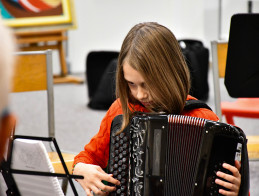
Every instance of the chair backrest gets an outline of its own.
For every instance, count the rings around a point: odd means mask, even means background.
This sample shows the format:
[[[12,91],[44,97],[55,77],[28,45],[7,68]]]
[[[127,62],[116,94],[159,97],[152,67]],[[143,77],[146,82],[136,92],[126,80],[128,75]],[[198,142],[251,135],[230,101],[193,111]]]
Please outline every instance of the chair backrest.
[[[214,92],[215,108],[216,112],[221,122],[222,120],[221,103],[220,86],[219,79],[225,77],[226,62],[227,58],[228,42],[224,41],[212,41],[211,43],[212,63],[213,74],[214,88]]]
[[[54,116],[54,105],[53,84],[52,61],[52,50],[46,50],[44,51],[32,51],[16,52],[15,54],[16,60],[16,64],[14,69],[13,80],[12,82],[13,84],[12,92],[40,91],[45,90],[47,91],[47,98],[48,120],[48,133],[49,137],[55,137]]]

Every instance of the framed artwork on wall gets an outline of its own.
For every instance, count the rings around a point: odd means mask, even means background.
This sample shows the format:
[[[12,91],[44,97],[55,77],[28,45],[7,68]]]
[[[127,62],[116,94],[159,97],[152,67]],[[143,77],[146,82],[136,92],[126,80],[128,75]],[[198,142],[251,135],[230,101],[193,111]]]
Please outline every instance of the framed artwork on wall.
[[[16,28],[25,27],[41,26],[70,25],[74,25],[73,16],[74,13],[72,0],[0,0],[0,7],[1,15],[5,22],[8,26]]]

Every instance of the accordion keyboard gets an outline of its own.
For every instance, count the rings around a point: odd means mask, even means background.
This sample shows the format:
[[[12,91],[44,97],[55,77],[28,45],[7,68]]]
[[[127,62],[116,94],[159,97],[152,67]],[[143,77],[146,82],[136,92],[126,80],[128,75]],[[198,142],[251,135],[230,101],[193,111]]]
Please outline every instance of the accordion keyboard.
[[[110,150],[110,160],[108,168],[109,172],[113,174],[113,177],[119,180],[121,184],[118,186],[116,186],[116,192],[111,193],[111,195],[118,195],[125,196],[127,195],[128,187],[127,188],[129,173],[128,174],[129,166],[129,149],[130,151],[129,142],[129,135],[123,132],[117,135],[114,131],[111,135],[111,145],[112,143]]]

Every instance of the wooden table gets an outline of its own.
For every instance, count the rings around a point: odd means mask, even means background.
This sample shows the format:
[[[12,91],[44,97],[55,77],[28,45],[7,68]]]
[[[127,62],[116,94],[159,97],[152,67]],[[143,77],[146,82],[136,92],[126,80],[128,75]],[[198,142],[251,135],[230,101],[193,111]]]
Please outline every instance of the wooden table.
[[[52,164],[56,173],[65,173],[65,172],[62,165],[61,160],[60,160],[58,155],[57,152],[48,152],[48,154],[50,158]],[[66,163],[67,168],[70,174],[72,174],[72,169],[75,155],[74,154],[66,153],[62,153],[62,155]]]
[[[69,76],[68,73],[66,59],[66,53],[64,45],[64,41],[67,41],[66,30],[50,30],[46,31],[29,31],[15,32],[15,34],[17,41],[18,46],[21,51],[45,50],[48,49],[58,50],[59,54],[60,64],[61,68],[61,72],[60,75],[54,75],[54,83],[83,83],[83,79],[77,77]]]

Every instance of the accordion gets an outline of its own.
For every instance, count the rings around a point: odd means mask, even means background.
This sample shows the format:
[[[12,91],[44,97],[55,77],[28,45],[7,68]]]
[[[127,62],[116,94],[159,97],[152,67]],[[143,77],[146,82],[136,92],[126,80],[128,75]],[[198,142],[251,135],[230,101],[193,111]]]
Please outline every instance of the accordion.
[[[121,183],[111,195],[125,195],[147,196],[151,195],[168,196],[205,196],[220,195],[218,191],[220,186],[215,183],[216,171],[221,171],[228,173],[230,172],[222,167],[223,162],[234,165],[234,161],[243,159],[244,145],[246,151],[246,137],[242,130],[234,126],[227,124],[199,118],[177,115],[164,115],[138,114],[132,118],[131,123],[120,134],[119,132],[121,125],[122,115],[116,117],[113,121],[110,136],[110,151],[108,165],[108,173],[112,173],[114,178],[118,179]]]

